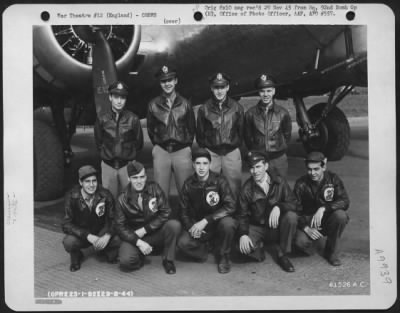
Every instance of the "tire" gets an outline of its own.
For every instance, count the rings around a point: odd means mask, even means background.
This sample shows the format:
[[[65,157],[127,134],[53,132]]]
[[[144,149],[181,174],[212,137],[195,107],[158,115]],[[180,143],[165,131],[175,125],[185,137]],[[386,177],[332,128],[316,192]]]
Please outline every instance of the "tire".
[[[324,153],[328,160],[333,161],[341,160],[347,152],[350,144],[350,125],[344,113],[338,108],[336,107],[331,110],[326,118],[317,126],[320,136],[309,140],[307,142],[303,142],[306,152],[315,151],[320,151]],[[309,109],[308,112],[310,120],[313,124],[321,116],[323,109],[326,105],[325,103],[318,103]]]
[[[54,128],[47,123],[41,120],[34,120],[34,201],[46,201],[56,199],[63,195],[64,169],[64,160],[62,146]]]

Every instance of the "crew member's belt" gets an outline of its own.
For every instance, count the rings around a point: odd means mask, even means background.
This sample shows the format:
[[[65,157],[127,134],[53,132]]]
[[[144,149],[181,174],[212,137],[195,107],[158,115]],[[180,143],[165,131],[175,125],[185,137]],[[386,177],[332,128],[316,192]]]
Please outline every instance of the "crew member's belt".
[[[122,160],[114,159],[112,160],[103,160],[106,164],[114,168],[115,169],[119,169],[125,166],[126,166],[129,161],[125,160]]]
[[[158,144],[160,147],[170,153],[175,152],[182,149],[187,147],[187,145],[185,144],[174,142],[170,142],[172,141]]]

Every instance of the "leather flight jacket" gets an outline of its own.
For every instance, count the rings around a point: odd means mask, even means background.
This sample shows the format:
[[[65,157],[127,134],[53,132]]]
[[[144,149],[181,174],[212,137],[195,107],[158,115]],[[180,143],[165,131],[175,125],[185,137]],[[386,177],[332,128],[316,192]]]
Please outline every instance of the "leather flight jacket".
[[[225,155],[235,149],[240,147],[243,141],[244,110],[242,106],[236,101],[228,97],[222,102],[221,110],[215,98],[209,99],[200,107],[198,111],[196,133],[196,140],[200,147],[207,148],[217,154],[221,155]]]
[[[336,210],[342,210],[347,211],[350,205],[350,201],[342,181],[336,174],[326,170],[322,179],[319,183],[311,180],[308,175],[304,175],[297,180],[294,187],[294,193],[298,202],[298,214],[301,216],[311,216],[315,214],[320,207],[325,207],[325,211],[324,215]],[[300,217],[299,220],[298,227],[302,229],[306,226],[306,220]]]
[[[146,234],[150,234],[160,229],[170,216],[171,210],[168,206],[166,198],[160,186],[154,182],[147,182],[141,194],[142,198],[142,207],[140,207],[138,200],[139,193],[135,191],[130,183],[119,196],[116,202],[115,223],[116,230],[122,240],[129,242],[135,245],[140,238],[136,235],[135,231],[143,227],[146,231]]]
[[[245,113],[244,132],[244,139],[248,150],[254,150],[266,152],[271,160],[281,156],[286,152],[291,136],[292,127],[290,115],[286,109],[274,103],[267,113],[265,110],[265,106],[260,100],[257,105],[251,108]]]
[[[183,185],[180,197],[181,220],[184,228],[188,230],[197,222],[205,218],[208,222],[207,226],[211,225],[216,221],[224,217],[233,215],[235,211],[235,202],[229,185],[225,177],[219,174],[210,171],[208,179],[204,182],[199,180],[196,174],[194,174],[187,179]]]
[[[77,185],[68,192],[65,197],[65,216],[62,225],[63,233],[73,235],[83,240],[87,240],[87,236],[90,234],[96,235],[100,233],[108,233],[112,236],[114,232],[113,225],[114,201],[112,194],[106,189],[99,185],[97,191],[95,192],[92,204],[92,208],[89,208],[82,195],[81,190],[81,186]]]
[[[289,185],[285,179],[279,176],[269,172],[267,172],[270,178],[270,184],[267,196],[260,186],[256,183],[252,177],[248,178],[242,187],[239,197],[239,205],[237,213],[237,218],[239,222],[239,227],[238,231],[240,236],[249,234],[249,225],[263,226],[268,225],[270,213],[275,206],[279,207],[281,216],[287,212],[292,211],[296,212],[297,208],[297,204],[296,199]]]
[[[137,152],[143,148],[143,134],[139,118],[133,113],[126,110],[122,110],[119,115],[118,120],[116,120],[116,113],[111,110],[97,119],[94,130],[95,139],[97,147],[100,152],[101,159],[107,164],[117,169],[118,169],[124,166],[130,161],[136,159]]]
[[[190,103],[187,99],[176,93],[175,99],[171,107],[168,106],[166,97],[162,95],[155,98],[149,102],[147,116],[147,128],[150,139],[153,145],[158,145],[169,152],[174,152],[183,148],[192,146],[195,134],[195,117],[193,109]]]

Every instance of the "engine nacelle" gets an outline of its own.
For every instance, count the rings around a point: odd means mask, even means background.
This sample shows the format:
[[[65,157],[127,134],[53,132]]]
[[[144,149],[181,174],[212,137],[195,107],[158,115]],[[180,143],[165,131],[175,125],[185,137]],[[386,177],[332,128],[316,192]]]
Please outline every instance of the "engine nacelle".
[[[91,88],[91,72],[92,68],[91,63],[95,31],[101,29],[110,45],[113,53],[118,75],[123,76],[129,72],[133,64],[135,56],[139,48],[141,36],[141,29],[140,25],[104,25],[100,26],[86,25],[77,25],[53,26],[46,25],[33,27],[33,65],[36,78],[41,78],[33,80],[38,84],[43,83],[49,84],[58,89],[76,89],[80,90]]]

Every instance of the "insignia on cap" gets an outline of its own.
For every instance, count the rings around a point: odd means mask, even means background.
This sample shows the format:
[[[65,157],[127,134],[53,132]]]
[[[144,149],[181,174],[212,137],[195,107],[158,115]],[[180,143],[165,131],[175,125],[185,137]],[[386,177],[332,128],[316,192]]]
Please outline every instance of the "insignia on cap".
[[[123,88],[123,86],[120,82],[117,86],[117,90],[118,89],[122,90]]]
[[[218,73],[216,78],[218,79],[216,80],[222,80],[223,78],[222,74],[220,73]]]
[[[163,73],[168,73],[168,67],[167,66],[163,66],[162,69]]]
[[[264,74],[262,75],[260,76],[262,77],[260,77],[262,81],[266,81],[267,80],[267,76]]]

